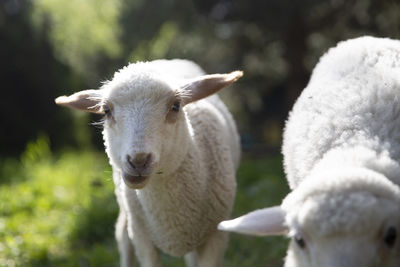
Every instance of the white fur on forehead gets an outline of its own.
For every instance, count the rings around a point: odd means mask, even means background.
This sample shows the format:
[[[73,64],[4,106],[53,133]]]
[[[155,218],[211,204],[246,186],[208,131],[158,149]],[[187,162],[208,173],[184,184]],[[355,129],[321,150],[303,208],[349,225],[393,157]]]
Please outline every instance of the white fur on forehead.
[[[382,175],[375,172],[363,169],[355,169],[351,171],[341,171],[326,173],[319,173],[318,177],[308,177],[302,184],[286,197],[282,205],[283,209],[287,212],[286,220],[289,226],[294,226],[299,225],[304,228],[313,230],[313,234],[322,236],[342,232],[361,233],[367,229],[374,229],[379,224],[381,219],[394,212],[386,204],[390,199],[389,203],[396,203],[400,204],[400,191],[398,187],[387,179]],[[385,209],[381,208],[385,205]],[[392,207],[397,207],[397,204]]]
[[[149,62],[140,62],[128,65],[115,73],[113,79],[110,81],[105,83],[102,88],[105,92],[103,96],[107,99],[112,98],[119,98],[123,99],[128,96],[133,97],[137,96],[137,97],[150,99],[151,98],[159,98],[170,97],[179,94],[178,87],[181,79],[162,71]]]
[[[115,73],[113,79],[110,83],[128,83],[132,82],[132,79],[137,78],[141,76],[147,76],[147,78],[151,78],[163,80],[166,83],[172,87],[179,87],[185,81],[205,74],[205,72],[197,65],[191,61],[178,59],[172,60],[156,60],[149,62],[140,62],[132,63],[124,67]]]
[[[387,210],[388,207],[382,208],[388,202],[375,196],[368,192],[357,191],[346,195],[344,194],[326,194],[316,195],[307,199],[296,212],[295,224],[300,226],[307,233],[312,233],[312,235],[321,237],[324,236],[335,235],[341,233],[349,233],[353,235],[359,235],[369,231],[373,232],[381,226],[382,222],[381,220],[393,214],[394,210]]]

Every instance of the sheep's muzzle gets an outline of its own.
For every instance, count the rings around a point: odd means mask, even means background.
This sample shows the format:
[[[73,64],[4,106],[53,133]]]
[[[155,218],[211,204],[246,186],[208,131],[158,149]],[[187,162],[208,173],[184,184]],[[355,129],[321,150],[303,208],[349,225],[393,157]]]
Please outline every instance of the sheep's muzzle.
[[[139,189],[143,188],[146,184],[148,180],[149,176],[135,175],[137,176],[124,173],[123,172],[122,177],[124,181],[127,186],[133,189]]]

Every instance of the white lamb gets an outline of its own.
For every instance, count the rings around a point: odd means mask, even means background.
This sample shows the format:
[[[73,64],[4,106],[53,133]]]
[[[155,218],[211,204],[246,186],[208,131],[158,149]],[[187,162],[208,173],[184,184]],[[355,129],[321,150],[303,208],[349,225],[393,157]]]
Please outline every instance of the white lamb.
[[[188,60],[158,60],[150,62],[131,64],[115,74],[113,79],[98,90],[88,90],[79,92],[67,97],[63,96],[56,99],[56,104],[105,115],[103,135],[107,154],[113,169],[113,178],[120,211],[116,227],[116,236],[121,256],[121,266],[134,266],[134,253],[142,266],[151,267],[161,265],[159,250],[174,256],[184,256],[190,266],[208,267],[219,266],[222,262],[227,240],[226,233],[217,231],[218,222],[228,218],[233,205],[236,188],[235,173],[239,163],[240,151],[239,139],[235,123],[226,107],[215,93],[234,82],[243,75],[241,71],[224,74],[205,75],[201,68]]]
[[[310,81],[295,104],[286,125],[283,144],[284,166],[288,181],[292,191],[284,200],[281,206],[259,210],[230,221],[221,222],[219,229],[257,235],[289,234],[291,240],[285,263],[285,267],[345,267],[400,266],[400,243],[397,237],[400,225],[400,47],[400,41],[368,37],[363,37],[342,42],[324,55],[314,70]]]

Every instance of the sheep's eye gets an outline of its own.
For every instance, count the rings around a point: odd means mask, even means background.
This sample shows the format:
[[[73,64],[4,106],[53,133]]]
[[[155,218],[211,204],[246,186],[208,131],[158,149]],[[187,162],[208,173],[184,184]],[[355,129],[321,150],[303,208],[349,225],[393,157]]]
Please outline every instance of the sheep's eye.
[[[108,116],[112,113],[111,112],[110,108],[106,105],[105,105],[102,107],[105,115]]]
[[[296,234],[293,238],[297,245],[301,248],[305,248],[306,244],[302,236],[298,234]]]
[[[180,109],[180,102],[178,101],[176,101],[172,106],[171,110],[175,112],[178,112]]]
[[[396,241],[397,235],[397,231],[395,227],[391,226],[386,230],[386,231],[384,235],[384,241],[387,246],[391,248],[392,247],[393,247]]]

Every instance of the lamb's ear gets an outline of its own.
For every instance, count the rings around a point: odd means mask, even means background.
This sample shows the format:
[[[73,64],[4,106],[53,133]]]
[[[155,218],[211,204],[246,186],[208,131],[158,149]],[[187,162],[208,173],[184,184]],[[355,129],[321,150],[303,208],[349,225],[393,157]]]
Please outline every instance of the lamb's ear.
[[[273,207],[257,210],[232,220],[222,221],[218,226],[219,230],[235,232],[243,234],[253,235],[257,236],[278,235],[286,234],[288,230],[285,224],[285,213],[280,206]]]
[[[223,88],[230,85],[244,75],[242,71],[235,71],[227,74],[214,74],[201,76],[190,81],[186,84],[180,88],[185,104],[202,99],[213,94],[217,92]]]
[[[104,112],[98,104],[100,103],[101,96],[98,90],[85,90],[73,94],[69,96],[61,96],[55,99],[55,103],[59,105],[88,112],[100,114],[104,114]]]

